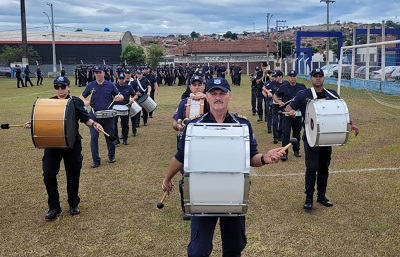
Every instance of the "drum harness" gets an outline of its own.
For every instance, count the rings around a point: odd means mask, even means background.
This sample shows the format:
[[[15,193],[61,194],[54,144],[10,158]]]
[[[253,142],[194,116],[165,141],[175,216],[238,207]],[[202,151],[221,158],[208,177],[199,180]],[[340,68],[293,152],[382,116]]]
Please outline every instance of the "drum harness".
[[[313,86],[311,89],[312,96],[313,94],[313,99],[311,100],[315,100],[317,99],[317,95],[315,90]],[[334,98],[337,99],[339,98],[337,97],[328,90],[324,88],[325,91]]]

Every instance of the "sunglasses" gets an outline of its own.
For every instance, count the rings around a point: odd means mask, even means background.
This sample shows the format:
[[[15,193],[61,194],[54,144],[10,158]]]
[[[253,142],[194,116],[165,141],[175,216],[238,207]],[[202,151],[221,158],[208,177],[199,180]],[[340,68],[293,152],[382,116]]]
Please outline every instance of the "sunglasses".
[[[66,89],[67,86],[65,85],[54,85],[54,89],[58,90],[61,89],[63,90]]]

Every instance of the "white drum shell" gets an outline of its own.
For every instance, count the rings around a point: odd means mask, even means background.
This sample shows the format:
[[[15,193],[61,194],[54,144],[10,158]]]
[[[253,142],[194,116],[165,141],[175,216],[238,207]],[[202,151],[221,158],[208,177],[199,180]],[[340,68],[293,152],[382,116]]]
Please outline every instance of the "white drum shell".
[[[135,100],[131,105],[129,112],[129,116],[132,117],[139,113],[142,109],[142,108]]]
[[[148,112],[150,112],[154,111],[155,108],[156,110],[157,105],[152,98],[147,95],[141,95],[143,96],[139,97],[138,102],[142,107],[144,109]]]
[[[189,118],[191,118],[199,115],[200,114],[201,106],[201,102],[196,100],[191,100],[190,103]]]
[[[197,124],[189,123],[187,128],[185,142],[184,173],[184,199],[185,213],[193,215],[204,216],[239,216],[247,213],[250,182],[249,178],[250,166],[250,143],[248,125],[232,124],[201,123]]]
[[[350,121],[349,112],[346,104],[343,99],[337,99],[335,100],[312,100],[307,104],[305,122],[305,130],[308,143],[311,147],[327,146],[344,145],[348,139],[350,128]]]
[[[113,108],[113,110],[115,110],[117,115],[120,116],[127,116],[129,111],[129,108],[127,106],[123,105],[114,105]]]

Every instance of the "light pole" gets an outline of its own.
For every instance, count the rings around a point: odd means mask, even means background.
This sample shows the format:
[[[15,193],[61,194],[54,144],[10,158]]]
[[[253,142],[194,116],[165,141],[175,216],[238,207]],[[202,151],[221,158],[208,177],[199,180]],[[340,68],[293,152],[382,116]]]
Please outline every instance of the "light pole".
[[[330,3],[334,3],[336,1],[330,0],[320,0],[320,2],[325,2],[327,5],[327,30],[329,33],[329,5]],[[326,46],[326,63],[328,70],[329,73],[329,38],[327,35]]]
[[[270,21],[273,15],[269,13],[267,13],[267,28],[266,32],[267,44],[267,59],[268,69],[269,67],[269,27]]]
[[[47,3],[48,6],[50,6],[51,12],[51,22],[49,16],[46,12],[42,12],[48,17],[49,22],[51,26],[52,34],[52,50],[53,68],[53,72],[55,73],[57,72],[56,67],[56,59],[55,42],[54,24],[53,8],[53,4],[51,3]]]

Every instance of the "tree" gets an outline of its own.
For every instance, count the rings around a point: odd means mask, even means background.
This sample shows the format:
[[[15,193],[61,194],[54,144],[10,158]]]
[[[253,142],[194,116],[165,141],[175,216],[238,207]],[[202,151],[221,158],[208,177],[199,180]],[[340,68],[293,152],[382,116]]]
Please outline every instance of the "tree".
[[[133,65],[137,65],[145,63],[146,57],[144,49],[140,46],[135,44],[130,44],[126,46],[126,47],[123,51],[122,55],[120,56],[122,60],[126,60],[129,64]]]
[[[147,49],[147,63],[148,63],[152,66],[150,67],[155,67],[161,60],[165,53],[163,48],[160,46],[156,44],[151,44]]]
[[[238,35],[235,33],[230,32],[232,31],[227,31],[223,36],[223,37],[228,38],[230,38],[234,40],[238,39]]]
[[[1,60],[8,65],[13,62],[20,62],[22,59],[22,50],[21,46],[12,46],[6,45],[2,47],[0,57]],[[38,52],[31,46],[29,46],[27,50],[28,52],[28,59],[37,59],[39,56]]]
[[[198,38],[200,34],[195,32],[196,31],[192,31],[190,35],[191,38],[193,39]]]

